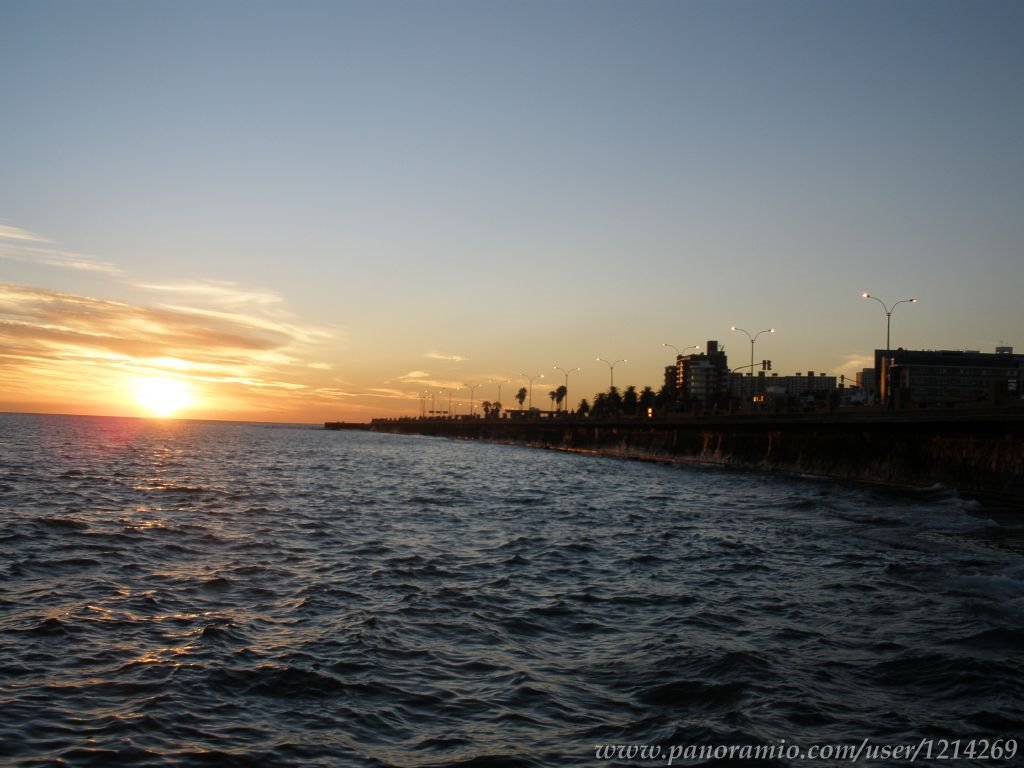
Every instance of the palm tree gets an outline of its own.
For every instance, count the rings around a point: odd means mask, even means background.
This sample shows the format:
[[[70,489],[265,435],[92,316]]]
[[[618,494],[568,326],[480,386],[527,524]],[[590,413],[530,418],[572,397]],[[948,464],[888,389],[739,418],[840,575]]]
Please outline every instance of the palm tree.
[[[549,392],[549,397],[552,403],[552,409],[554,409],[555,403],[557,397],[557,393],[554,389]]]
[[[521,411],[524,403],[528,395],[528,391],[526,387],[521,387],[516,394],[515,398],[519,403],[519,410]]]
[[[492,405],[490,401],[482,401],[481,406],[485,418],[488,418],[490,416]]]
[[[612,415],[616,416],[621,415],[623,404],[623,398],[617,387],[610,387],[606,396],[607,410],[607,415]],[[596,399],[595,404],[596,407]]]
[[[636,387],[632,385],[628,386],[623,394],[622,402],[622,406],[624,413],[634,416],[638,413],[638,397]]]
[[[566,397],[567,393],[567,387],[564,385],[560,385],[555,391],[556,404],[557,404],[559,410],[561,410],[562,404]]]

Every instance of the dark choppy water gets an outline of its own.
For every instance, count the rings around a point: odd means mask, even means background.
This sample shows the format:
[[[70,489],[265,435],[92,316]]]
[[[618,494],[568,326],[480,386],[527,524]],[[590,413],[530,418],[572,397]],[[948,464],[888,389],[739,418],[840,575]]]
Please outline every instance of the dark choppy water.
[[[912,500],[834,484],[645,464],[475,443],[266,426],[8,415],[0,418],[0,760],[4,766],[476,766],[661,765],[665,761],[596,759],[599,744],[786,744],[1024,737],[1024,553],[1020,527],[955,499]],[[747,765],[810,765],[777,759]]]

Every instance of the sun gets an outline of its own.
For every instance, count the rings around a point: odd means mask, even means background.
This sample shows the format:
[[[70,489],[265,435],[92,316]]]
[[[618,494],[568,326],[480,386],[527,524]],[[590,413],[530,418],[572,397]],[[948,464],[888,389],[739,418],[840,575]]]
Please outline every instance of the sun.
[[[163,418],[171,416],[183,408],[193,403],[194,398],[188,385],[180,379],[157,377],[140,377],[133,379],[130,386],[134,401],[152,415]]]

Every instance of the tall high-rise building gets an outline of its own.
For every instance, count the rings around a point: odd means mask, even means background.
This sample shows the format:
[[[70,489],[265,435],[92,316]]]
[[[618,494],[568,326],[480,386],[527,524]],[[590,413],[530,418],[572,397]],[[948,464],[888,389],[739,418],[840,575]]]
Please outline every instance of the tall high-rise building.
[[[727,357],[724,351],[719,351],[718,340],[708,340],[705,352],[678,357],[676,369],[676,388],[680,399],[708,405],[714,404],[729,396],[728,377],[729,371]]]

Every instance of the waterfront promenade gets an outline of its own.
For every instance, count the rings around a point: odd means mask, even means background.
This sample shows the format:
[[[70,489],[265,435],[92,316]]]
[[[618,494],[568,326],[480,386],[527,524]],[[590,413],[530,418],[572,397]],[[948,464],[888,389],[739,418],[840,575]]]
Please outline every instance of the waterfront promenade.
[[[381,432],[483,440],[636,459],[752,469],[822,477],[910,489],[948,490],[1016,509],[1024,509],[1024,406],[908,411],[852,409],[828,413],[679,416],[659,418],[580,418],[512,412],[504,418],[415,418],[376,420],[361,427]]]

